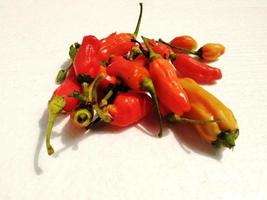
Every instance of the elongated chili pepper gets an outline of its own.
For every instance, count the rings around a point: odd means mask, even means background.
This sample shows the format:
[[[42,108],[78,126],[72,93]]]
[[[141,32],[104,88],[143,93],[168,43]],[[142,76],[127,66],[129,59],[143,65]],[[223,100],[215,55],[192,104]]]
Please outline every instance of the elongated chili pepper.
[[[116,56],[120,55],[124,55],[128,52],[134,47],[135,43],[131,41],[131,39],[136,38],[139,31],[140,23],[141,25],[142,12],[143,8],[142,3],[139,3],[140,7],[140,11],[138,21],[135,30],[133,34],[127,33],[122,33],[116,34],[118,33],[113,33],[107,37],[101,40],[101,47],[99,50],[99,54],[101,55],[101,59],[105,61],[107,63],[111,55]]]
[[[145,117],[151,111],[153,107],[152,100],[147,94],[141,92],[133,91],[129,91],[125,93],[121,93],[117,95],[113,103],[114,104],[109,105],[107,109],[112,118],[111,124],[115,126],[122,127],[126,127],[128,126],[136,123]]]
[[[177,76],[176,71],[172,64],[168,60],[164,59],[158,54],[151,50],[146,39],[147,38],[142,37],[149,51],[149,56],[150,60],[149,67],[149,71],[157,93],[157,95],[162,104],[169,110],[176,114],[181,115],[190,109],[190,105],[186,94],[181,85]]]
[[[192,57],[186,54],[177,54],[176,58],[172,61],[172,62],[180,76],[183,77],[188,77],[193,79],[199,83],[203,83],[208,84],[213,83],[213,82],[222,78],[222,74],[220,69],[218,68],[212,67],[204,63],[199,61]]]
[[[150,93],[154,102],[159,121],[160,125],[159,137],[163,136],[162,135],[162,121],[159,109],[158,101],[154,86],[149,74],[148,70],[139,61],[137,62],[133,61],[129,61],[125,59],[121,56],[118,56],[113,59],[107,69],[108,74],[118,77],[122,79],[124,83],[132,89],[138,91],[146,91]]]
[[[199,85],[193,80],[189,78],[185,78],[180,80],[181,83],[188,95],[191,106],[191,110],[184,115],[187,117],[193,119],[214,120],[214,118],[218,122],[214,123],[196,124],[194,125],[197,131],[204,139],[206,141],[218,147],[223,146],[230,148],[235,147],[235,141],[239,135],[239,131],[238,127],[237,122],[234,115],[230,109],[226,107],[223,103],[214,96]]]
[[[69,94],[73,93],[75,91],[80,92],[81,90],[80,85],[77,83],[73,67],[72,67],[63,83],[54,91],[53,95],[48,104],[49,116],[47,128],[46,133],[46,145],[48,154],[50,155],[54,153],[54,151],[50,143],[50,139],[52,131],[53,126],[56,118],[59,113],[63,111],[70,112],[75,109],[79,105],[79,101],[75,98],[69,96]]]

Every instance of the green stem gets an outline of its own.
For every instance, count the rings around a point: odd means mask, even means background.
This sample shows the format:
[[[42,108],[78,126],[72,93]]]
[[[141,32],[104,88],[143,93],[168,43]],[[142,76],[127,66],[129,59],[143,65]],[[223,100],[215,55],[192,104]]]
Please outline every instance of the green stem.
[[[134,35],[134,38],[136,38],[138,34],[141,22],[142,15],[143,11],[143,4],[141,3],[139,3],[140,9],[138,21],[133,35]]]
[[[149,60],[151,61],[157,58],[160,58],[161,56],[153,51],[150,47],[148,43],[148,40],[150,39],[143,37],[145,36],[141,36],[143,41],[144,41],[144,43],[149,53]]]
[[[48,155],[52,155],[54,152],[53,148],[50,143],[50,140],[53,126],[58,113],[60,113],[63,109],[66,103],[64,97],[59,96],[55,96],[49,101],[48,108],[49,112],[49,116],[47,128],[46,133],[46,144]]]
[[[187,49],[176,46],[171,44],[167,42],[166,42],[160,38],[159,41],[160,42],[166,45],[171,47],[172,48],[176,49],[183,52],[183,53],[197,55],[198,57],[198,52],[196,51],[191,51]]]
[[[111,98],[114,93],[113,89],[109,90],[107,94],[102,98],[99,106],[102,107],[107,105],[108,104],[108,100]]]
[[[191,124],[201,124],[212,123],[220,121],[215,119],[213,120],[197,120],[186,118],[180,117],[179,115],[171,113],[170,115],[169,113],[166,117],[167,121],[172,122],[179,122]]]
[[[110,123],[112,119],[109,113],[106,111],[100,108],[99,107],[96,103],[94,106],[93,104],[93,108],[96,112],[100,119],[101,118],[104,122],[109,123]]]
[[[97,103],[97,87],[100,82],[105,76],[105,74],[104,73],[100,73],[94,80],[90,85],[89,88],[89,93],[88,98],[89,102]]]
[[[160,113],[160,110],[158,100],[154,86],[152,80],[149,78],[145,78],[142,83],[142,86],[145,91],[149,92],[152,97],[154,104],[155,105],[158,118],[160,127],[160,130],[158,134],[158,137],[162,137],[162,130],[163,124],[162,117]]]
[[[80,108],[82,109],[79,109],[75,111],[73,120],[78,124],[81,126],[79,127],[86,127],[92,122],[93,114],[93,110],[89,110],[85,108]]]

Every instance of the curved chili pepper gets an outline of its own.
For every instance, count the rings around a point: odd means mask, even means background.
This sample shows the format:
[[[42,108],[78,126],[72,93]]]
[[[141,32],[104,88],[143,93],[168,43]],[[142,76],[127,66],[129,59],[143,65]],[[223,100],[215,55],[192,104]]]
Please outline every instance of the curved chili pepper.
[[[110,65],[107,67],[107,71],[110,75],[118,77],[122,79],[124,83],[132,89],[138,91],[146,91],[150,93],[156,107],[156,111],[159,119],[160,126],[160,130],[158,136],[161,137],[162,135],[162,120],[159,109],[158,101],[154,86],[152,80],[149,78],[150,76],[149,72],[145,67],[140,61],[134,62],[136,61],[129,61],[120,56],[113,58]]]
[[[186,94],[181,85],[177,76],[176,71],[172,64],[167,60],[163,59],[160,55],[151,50],[149,46],[146,38],[142,37],[149,51],[150,56],[149,71],[157,93],[157,95],[162,104],[169,110],[179,115],[181,115],[190,109],[190,105]]]
[[[121,127],[125,127],[133,124],[139,121],[145,117],[152,109],[152,107],[153,107],[151,98],[146,94],[141,92],[131,91],[129,91],[125,93],[121,93],[117,95],[113,103],[114,104],[109,105],[107,109],[112,118],[111,124],[115,126]]]
[[[111,34],[107,37],[101,40],[101,47],[99,50],[99,54],[101,55],[101,59],[108,63],[110,56],[115,56],[124,55],[128,52],[134,47],[135,43],[131,41],[132,39],[136,38],[138,33],[141,21],[142,15],[142,9],[143,11],[142,3],[139,3],[140,7],[140,11],[138,20],[135,31],[133,34],[127,33],[121,33],[117,34],[116,32]]]
[[[172,62],[180,76],[184,77],[188,77],[193,79],[199,83],[203,83],[208,84],[213,83],[213,82],[222,78],[222,74],[220,69],[213,67],[210,66],[204,63],[199,61],[192,57],[186,54],[177,54],[176,59],[172,61]]]
[[[53,126],[56,118],[59,113],[63,111],[70,112],[75,109],[79,105],[79,101],[75,98],[68,96],[75,91],[80,92],[81,90],[80,85],[77,83],[73,67],[72,66],[66,78],[60,86],[54,91],[53,95],[48,104],[49,116],[47,128],[46,133],[46,145],[48,154],[50,155],[54,153],[54,151],[50,143],[50,139]]]

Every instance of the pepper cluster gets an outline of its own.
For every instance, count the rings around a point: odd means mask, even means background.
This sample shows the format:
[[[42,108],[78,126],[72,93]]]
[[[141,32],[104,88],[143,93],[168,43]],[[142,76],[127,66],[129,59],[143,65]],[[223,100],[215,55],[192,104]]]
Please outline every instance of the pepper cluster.
[[[169,122],[188,123],[193,125],[204,140],[218,147],[223,146],[233,148],[239,132],[236,120],[232,112],[218,99],[203,88],[200,84],[210,84],[222,78],[220,69],[209,66],[206,62],[214,61],[224,53],[224,46],[220,44],[209,43],[196,50],[198,44],[191,36],[182,36],[176,37],[168,43],[161,39],[157,40],[141,37],[143,42],[138,42],[137,37],[141,21],[143,7],[140,2],[140,13],[134,34],[126,33],[113,33],[101,40],[92,35],[85,36],[80,44],[76,43],[70,46],[69,53],[72,64],[66,69],[59,71],[56,80],[59,85],[53,94],[48,104],[49,117],[46,135],[46,145],[49,156],[54,153],[50,140],[53,125],[57,115],[62,112],[71,116],[71,120],[77,127],[89,129],[100,121],[119,127],[127,127],[138,122],[154,110],[157,115],[159,123],[158,137],[162,137],[162,127],[163,119]]]

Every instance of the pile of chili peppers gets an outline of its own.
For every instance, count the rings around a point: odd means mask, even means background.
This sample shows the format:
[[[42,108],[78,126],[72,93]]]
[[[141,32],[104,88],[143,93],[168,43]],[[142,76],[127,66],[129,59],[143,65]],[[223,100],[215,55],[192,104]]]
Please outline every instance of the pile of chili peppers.
[[[66,69],[59,70],[56,81],[59,85],[53,94],[48,104],[49,117],[46,135],[46,145],[49,156],[54,153],[50,140],[53,125],[58,114],[64,113],[70,116],[73,123],[79,128],[89,129],[101,121],[117,127],[128,127],[141,120],[154,110],[157,115],[159,123],[159,130],[156,134],[161,138],[163,120],[173,123],[188,123],[195,127],[197,133],[209,143],[217,147],[226,147],[231,148],[235,146],[235,141],[239,133],[237,122],[231,110],[213,95],[203,88],[200,84],[212,84],[223,77],[220,69],[209,66],[207,62],[216,61],[224,52],[224,46],[220,44],[208,43],[197,50],[197,42],[190,36],[177,36],[169,42],[142,37],[142,42],[137,40],[143,10],[142,3],[140,3],[140,12],[137,25],[134,33],[112,33],[102,40],[92,35],[84,36],[81,44],[75,43],[70,46],[69,53],[72,64]]]

